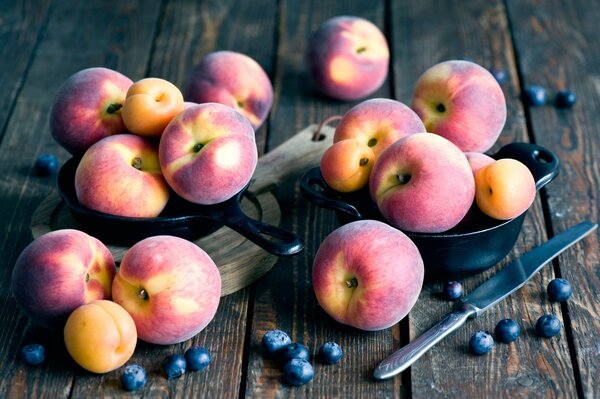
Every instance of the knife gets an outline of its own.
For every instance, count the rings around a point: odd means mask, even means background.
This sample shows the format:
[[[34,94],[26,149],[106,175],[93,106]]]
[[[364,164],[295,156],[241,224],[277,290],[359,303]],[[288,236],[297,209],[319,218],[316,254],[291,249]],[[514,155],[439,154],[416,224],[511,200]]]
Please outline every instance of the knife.
[[[596,229],[599,225],[589,222],[582,222],[556,236],[513,261],[458,302],[455,306],[455,310],[425,333],[389,356],[378,365],[374,371],[374,378],[379,379],[386,379],[401,373],[438,342],[464,324],[467,319],[477,317],[521,287],[546,264],[561,253]]]

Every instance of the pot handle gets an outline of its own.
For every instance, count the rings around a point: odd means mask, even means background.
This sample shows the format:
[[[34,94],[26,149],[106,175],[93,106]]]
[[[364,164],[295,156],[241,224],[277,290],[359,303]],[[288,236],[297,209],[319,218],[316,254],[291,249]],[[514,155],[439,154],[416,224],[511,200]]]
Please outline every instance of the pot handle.
[[[221,223],[235,231],[270,253],[279,256],[286,256],[293,255],[301,251],[305,247],[302,241],[296,234],[267,223],[253,219],[246,215],[241,208],[239,196],[235,196],[230,199],[222,203],[218,206],[203,214],[203,216]],[[247,191],[247,195],[253,195]]]
[[[515,142],[503,146],[497,153],[492,156],[496,159],[505,158],[515,159],[526,165],[530,170],[536,182],[536,189],[539,190],[555,178],[559,172],[560,163],[558,157],[551,151],[541,146],[535,144],[522,142]]]
[[[307,200],[320,207],[346,213],[356,220],[362,219],[363,218],[359,210],[352,205],[344,201],[331,198],[327,195],[326,190],[328,186],[323,177],[320,170],[320,167],[313,167],[302,176],[300,183],[300,189],[302,193]]]

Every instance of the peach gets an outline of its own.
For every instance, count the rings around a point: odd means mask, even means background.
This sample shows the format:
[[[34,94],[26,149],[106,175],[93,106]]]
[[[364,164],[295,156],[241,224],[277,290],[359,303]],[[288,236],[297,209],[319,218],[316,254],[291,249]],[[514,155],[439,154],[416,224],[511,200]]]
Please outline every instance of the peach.
[[[123,306],[133,317],[139,338],[147,342],[166,345],[182,342],[194,336],[204,329],[214,317],[220,300],[221,280],[218,268],[210,257],[200,248],[187,240],[172,236],[154,236],[143,240],[133,245],[124,255],[118,273],[113,282],[113,300]]]
[[[72,229],[63,229],[47,233],[39,237],[28,245],[19,256],[12,272],[11,290],[16,301],[26,315],[35,323],[50,329],[61,329],[70,313],[78,307],[97,299],[110,299],[112,282],[116,272],[115,262],[110,252],[105,245],[95,238],[81,231]]]
[[[380,98],[363,101],[346,112],[335,129],[334,138],[334,143],[345,139],[354,138],[369,146],[377,157],[388,147],[401,138],[410,134],[427,132],[425,127],[417,114],[410,108],[399,101]]]
[[[477,172],[481,168],[495,162],[495,159],[488,155],[484,153],[476,152],[464,152],[465,155],[468,161],[474,176]]]
[[[160,168],[157,149],[145,138],[130,134],[121,134],[108,137],[99,141],[88,149],[78,164],[75,175],[75,188],[78,201],[87,208],[113,215],[132,217],[155,217],[159,215],[167,204],[169,197],[169,188],[161,173]]]
[[[347,224],[334,231],[323,240],[314,258],[312,273],[314,290],[318,301],[324,311],[337,321],[363,330],[372,331],[384,329],[393,326],[406,316],[415,304],[421,291],[424,277],[424,264],[417,247],[404,233],[382,222],[371,220],[363,220]]]
[[[371,170],[380,154],[395,141],[407,135],[420,132],[425,132],[425,128],[417,114],[404,104],[394,100],[377,98],[365,101],[355,106],[345,113],[335,131],[332,147],[325,153],[321,162],[321,170],[324,178],[329,186],[340,192],[350,192],[363,188],[367,184]]]
[[[384,217],[390,224],[402,230],[413,232],[434,233],[445,231],[457,225],[466,214],[474,200],[475,188],[474,178],[466,157],[458,147],[443,137],[429,133],[415,133],[399,140],[382,153],[372,170],[369,185],[370,194]]]
[[[205,103],[190,107],[180,114],[167,126],[160,140],[159,151],[160,165],[165,178],[172,189],[180,196],[193,203],[208,205],[222,202],[232,197],[248,184],[256,167],[258,155],[253,128],[245,117],[231,108],[218,103]]]
[[[258,129],[263,123],[270,112],[273,100],[273,88],[268,76],[261,66],[253,59],[245,54],[229,51],[218,51],[207,54],[194,68],[185,91],[186,100],[198,103],[214,102],[226,105],[238,111],[249,120],[254,129]]]
[[[387,41],[380,29],[370,21],[354,16],[337,16],[326,21],[312,34],[307,48],[306,59],[308,73],[312,80],[316,89],[326,95],[339,100],[356,100],[369,96],[382,86],[387,76],[390,53]]]
[[[183,96],[179,89],[173,84],[166,80],[158,78],[146,78],[136,82],[128,89],[122,111],[122,117],[126,127],[132,133],[143,136],[156,137],[160,136],[167,125],[174,117],[184,110],[184,101]]]
[[[80,156],[93,144],[103,138],[114,134],[127,132],[121,116],[121,109],[125,100],[126,92],[133,83],[129,78],[118,72],[107,68],[96,67],[82,70],[70,76],[59,88],[53,100],[50,116],[50,132],[54,139],[72,155]]]
[[[71,313],[64,327],[64,341],[67,349],[72,358],[82,367],[89,371],[96,373],[105,373],[117,369],[126,363],[133,355],[137,342],[137,334],[135,325],[132,318],[123,307],[109,300],[96,300],[79,307]]]
[[[358,190],[362,188],[368,184],[369,176],[375,161],[375,155],[372,149],[367,145],[356,139],[346,139],[333,144],[323,154],[320,165],[323,178],[332,189],[341,192],[350,192]]]
[[[417,81],[411,106],[423,121],[428,132],[435,133],[444,137],[451,141],[465,152],[484,152],[491,148],[498,138],[505,124],[507,111],[505,98],[501,88],[497,81],[488,70],[473,62],[460,60],[452,60],[437,64],[426,70]]]
[[[535,180],[530,170],[520,161],[504,157],[480,169],[475,176],[476,190],[475,199],[478,206],[484,213],[495,219],[506,220],[516,217],[526,211],[533,202],[537,191]]]

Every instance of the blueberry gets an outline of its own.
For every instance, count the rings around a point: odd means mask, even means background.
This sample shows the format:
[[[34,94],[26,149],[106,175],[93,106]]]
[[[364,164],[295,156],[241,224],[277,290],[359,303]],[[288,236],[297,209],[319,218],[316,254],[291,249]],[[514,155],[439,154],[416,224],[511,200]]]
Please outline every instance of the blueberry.
[[[20,354],[24,362],[31,365],[38,365],[42,363],[45,359],[45,347],[40,344],[36,343],[31,343],[22,347]]]
[[[536,85],[530,85],[525,90],[525,99],[527,103],[532,106],[539,106],[544,105],[547,101],[547,94],[546,90],[542,86]]]
[[[288,334],[283,331],[275,329],[276,330],[271,330],[265,333],[262,339],[262,345],[265,351],[269,354],[273,354],[283,348],[292,343],[291,339]]]
[[[303,385],[309,382],[314,376],[314,370],[311,364],[307,360],[301,359],[292,359],[284,366],[283,371],[283,378],[285,382],[289,384],[298,386]]]
[[[281,357],[283,362],[286,363],[293,359],[298,359],[309,360],[310,353],[307,347],[301,343],[292,343],[281,349]]]
[[[211,361],[211,357],[210,352],[206,349],[202,347],[198,346],[192,346],[184,353],[185,361],[186,359],[187,368],[193,371],[199,371],[207,367]]]
[[[499,84],[501,84],[505,82],[507,76],[505,71],[502,69],[494,67],[490,68],[490,72],[494,77]]]
[[[570,108],[574,106],[577,100],[576,94],[573,91],[569,90],[561,90],[557,93],[556,98],[556,106],[560,108]]]
[[[318,354],[320,361],[326,364],[335,364],[339,362],[343,355],[343,352],[339,344],[332,342],[325,342],[320,348]]]
[[[184,356],[179,354],[174,354],[166,357],[162,363],[162,367],[167,379],[173,379],[181,377],[186,371],[186,360]]]
[[[545,314],[536,321],[535,330],[538,335],[542,337],[549,338],[554,336],[559,333],[561,328],[561,324],[559,320],[553,315],[549,314]]]
[[[558,278],[553,280],[548,284],[547,288],[547,292],[548,296],[551,301],[560,302],[564,302],[569,298],[572,293],[572,287],[567,279]]]
[[[504,319],[497,323],[495,330],[495,335],[497,340],[504,343],[510,343],[516,340],[519,336],[521,331],[520,327],[514,320],[510,319]]]
[[[462,286],[459,282],[455,281],[449,281],[444,285],[443,290],[443,295],[445,299],[452,301],[459,299],[463,294],[463,290]]]
[[[35,160],[34,167],[35,171],[38,176],[49,176],[53,175],[57,172],[58,168],[58,161],[55,155],[51,154],[42,154]]]
[[[493,348],[494,344],[494,340],[492,336],[488,332],[484,331],[476,331],[471,337],[469,341],[469,350],[474,354],[479,355],[483,355],[489,352]]]
[[[120,379],[122,387],[127,391],[134,391],[144,386],[147,381],[147,374],[145,369],[140,365],[136,364],[132,364],[125,367],[121,375]]]

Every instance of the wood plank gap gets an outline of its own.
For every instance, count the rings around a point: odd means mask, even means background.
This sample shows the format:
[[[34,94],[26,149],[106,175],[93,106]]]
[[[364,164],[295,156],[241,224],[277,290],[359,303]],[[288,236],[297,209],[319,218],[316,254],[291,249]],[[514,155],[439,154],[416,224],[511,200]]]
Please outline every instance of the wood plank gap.
[[[275,19],[273,33],[273,46],[275,50],[271,62],[270,73],[269,77],[273,86],[278,72],[278,58],[280,43],[281,33],[280,33],[283,9],[282,0],[277,0],[276,3],[277,11],[275,14]],[[270,149],[269,143],[271,138],[271,131],[272,127],[271,120],[274,111],[273,107],[277,106],[276,98],[273,98],[272,108],[263,125],[265,126],[266,133],[265,141],[263,149],[266,154]],[[273,97],[275,97],[275,87],[273,87],[274,90]]]
[[[254,318],[254,306],[256,294],[256,284],[252,284],[247,289],[249,290],[248,295],[248,299],[246,303],[247,310],[246,308],[247,319],[244,337],[244,341],[242,357],[242,363],[240,379],[239,393],[238,397],[242,399],[246,397],[249,368],[249,361],[252,348],[253,316]]]
[[[530,110],[530,106],[525,99],[525,90],[526,86],[524,80],[524,74],[521,67],[521,61],[518,48],[515,37],[513,28],[514,24],[511,18],[511,13],[508,11],[510,6],[507,0],[503,0],[505,17],[507,22],[507,28],[510,33],[510,38],[514,61],[517,74],[518,85],[520,93],[520,98],[523,105],[523,110],[525,119],[526,131],[529,142],[536,144],[535,137],[533,130],[533,125]],[[544,219],[547,220],[545,210],[544,212]],[[542,201],[543,206],[547,202]]]
[[[395,72],[394,68],[396,57],[393,50],[391,49],[395,48],[393,43],[394,39],[392,29],[392,13],[391,0],[386,0],[384,3],[384,14],[383,18],[384,28],[384,33],[386,38],[388,42],[388,46],[390,50],[389,60],[388,81],[390,98],[397,100],[395,86]]]
[[[169,0],[162,0],[159,9],[158,16],[152,36],[151,45],[147,64],[146,69],[144,73],[144,77],[149,77],[152,69],[154,54],[155,54],[157,39],[159,37],[166,13],[166,7]]]

